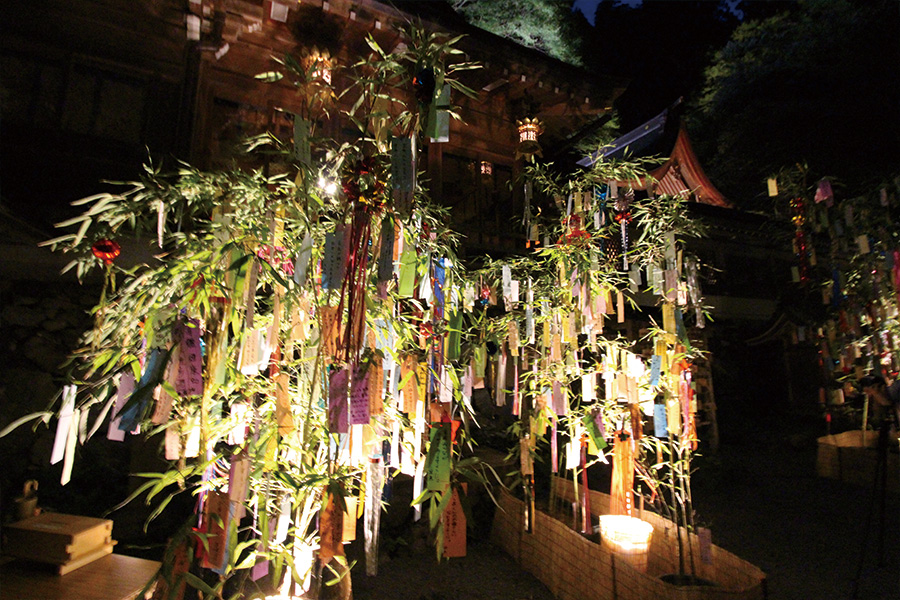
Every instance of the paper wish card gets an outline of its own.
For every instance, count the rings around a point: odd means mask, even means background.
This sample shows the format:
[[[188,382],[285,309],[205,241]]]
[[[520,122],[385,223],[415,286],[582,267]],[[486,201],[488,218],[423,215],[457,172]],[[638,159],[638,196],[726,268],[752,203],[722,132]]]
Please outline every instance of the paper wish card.
[[[175,384],[175,388],[179,396],[183,398],[202,395],[203,391],[201,344],[201,331],[198,320],[192,320],[187,324],[180,324],[181,341],[177,355],[177,376]],[[172,361],[174,362],[176,357],[173,356]]]
[[[368,424],[370,420],[370,405],[369,390],[370,374],[367,369],[367,365],[363,364],[352,367],[352,373],[350,394],[349,421],[350,425],[361,425]]]
[[[467,548],[467,523],[465,513],[461,503],[458,489],[454,487],[450,502],[447,506],[442,517],[443,521],[444,541],[443,556],[449,558],[457,558],[466,556]]]
[[[332,433],[349,433],[348,398],[348,380],[349,374],[347,368],[342,368],[331,373],[329,385],[329,402],[328,406],[329,414],[329,428]]]

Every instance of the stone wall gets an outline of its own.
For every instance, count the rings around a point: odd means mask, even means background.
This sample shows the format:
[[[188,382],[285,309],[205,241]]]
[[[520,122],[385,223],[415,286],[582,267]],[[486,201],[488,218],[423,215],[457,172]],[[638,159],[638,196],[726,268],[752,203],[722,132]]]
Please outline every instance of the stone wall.
[[[492,532],[492,540],[513,557],[523,569],[535,575],[561,600],[661,600],[665,599],[762,600],[766,598],[765,574],[761,570],[720,548],[712,546],[712,565],[700,565],[697,538],[692,535],[699,577],[714,582],[717,586],[674,586],[661,581],[660,576],[677,572],[677,550],[673,523],[645,511],[641,518],[654,526],[647,573],[640,572],[599,544],[573,530],[564,523],[540,511],[535,516],[533,534],[524,532],[524,504],[504,490],[501,494]],[[609,504],[609,495],[591,491],[591,507],[594,514],[607,512]],[[565,480],[554,479],[555,491],[571,500],[574,496]]]
[[[69,354],[78,347],[80,337],[92,327],[91,309],[100,297],[100,288],[90,284],[82,286],[71,280],[47,281],[5,278],[0,285],[2,304],[0,311],[0,430],[25,415],[58,407],[59,394],[65,381],[63,364]],[[106,431],[97,434],[91,444],[79,448],[71,483],[66,488],[59,485],[62,464],[50,466],[49,461],[57,420],[51,419],[48,425],[35,421],[20,427],[0,439],[0,454],[3,458],[3,467],[0,471],[0,505],[4,519],[11,518],[12,500],[21,493],[23,482],[28,479],[39,480],[38,496],[42,507],[71,513],[94,516],[110,507],[111,492],[124,483],[128,463],[120,448],[104,449],[105,444],[92,443]]]

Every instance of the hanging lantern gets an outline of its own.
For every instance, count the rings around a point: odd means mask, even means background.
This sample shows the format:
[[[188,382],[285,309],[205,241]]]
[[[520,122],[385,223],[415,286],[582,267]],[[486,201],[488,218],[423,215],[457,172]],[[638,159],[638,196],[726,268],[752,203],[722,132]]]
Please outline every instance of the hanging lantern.
[[[480,173],[485,176],[490,176],[493,172],[493,166],[491,162],[487,161],[480,161]]]
[[[319,82],[329,86],[332,82],[332,69],[333,65],[331,57],[327,50],[323,52],[314,47],[306,57],[303,65],[311,81]]]
[[[542,151],[538,141],[539,136],[543,131],[542,123],[536,118],[527,118],[517,121],[518,128],[519,140],[516,152],[516,158],[524,157],[529,160],[535,155],[542,157]]]
[[[119,255],[121,251],[120,245],[114,241],[107,239],[101,239],[93,243],[91,248],[94,256],[104,262],[105,265],[110,266]]]

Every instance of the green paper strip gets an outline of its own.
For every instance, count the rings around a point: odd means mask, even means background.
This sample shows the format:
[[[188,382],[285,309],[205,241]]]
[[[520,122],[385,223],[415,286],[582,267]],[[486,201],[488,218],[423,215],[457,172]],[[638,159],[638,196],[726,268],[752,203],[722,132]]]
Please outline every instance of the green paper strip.
[[[606,448],[607,444],[600,431],[592,415],[589,412],[582,417],[581,421],[595,446],[600,450]]]
[[[483,344],[475,347],[474,355],[475,361],[475,376],[483,378],[485,375],[485,370],[487,357],[486,352],[486,348]]]
[[[448,360],[458,360],[461,352],[461,341],[462,313],[458,310],[451,313],[449,319],[449,328],[448,343],[446,351]]]
[[[414,292],[415,286],[416,252],[412,249],[405,249],[401,255],[399,277],[399,286],[398,293],[402,296],[412,296]]]
[[[426,460],[426,489],[436,491],[443,491],[449,487],[451,466],[450,455],[450,441],[451,423],[435,423],[431,425],[429,450]]]

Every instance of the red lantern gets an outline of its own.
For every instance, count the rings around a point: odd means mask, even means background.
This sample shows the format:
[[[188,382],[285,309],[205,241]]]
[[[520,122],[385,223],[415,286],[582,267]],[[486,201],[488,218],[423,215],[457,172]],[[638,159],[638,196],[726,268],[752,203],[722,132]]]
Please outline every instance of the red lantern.
[[[114,241],[107,239],[101,239],[93,243],[91,248],[94,256],[102,261],[108,266],[112,264],[114,260],[118,257],[121,251],[120,245]]]

